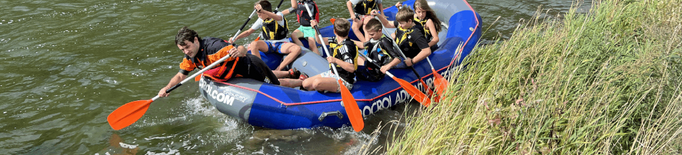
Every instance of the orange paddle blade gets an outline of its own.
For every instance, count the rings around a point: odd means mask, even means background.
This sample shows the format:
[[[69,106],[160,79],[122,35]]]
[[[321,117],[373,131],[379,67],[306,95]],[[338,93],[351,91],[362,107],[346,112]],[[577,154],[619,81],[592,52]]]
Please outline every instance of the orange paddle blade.
[[[426,96],[433,96],[434,94],[433,90],[429,87],[429,85],[420,78],[419,80],[422,84],[424,88],[424,89],[428,90],[428,95]]]
[[[195,76],[195,81],[200,81],[200,80],[202,76],[200,74],[199,76]]]
[[[347,88],[339,78],[338,82],[340,87],[342,99],[343,104],[352,126],[355,131],[357,132],[361,131],[364,127],[364,122],[363,118],[356,101],[355,100],[353,96]]]
[[[422,105],[427,107],[430,105],[431,101],[429,97],[420,91],[415,87],[408,82],[404,80],[398,78],[394,76],[395,77],[391,77],[402,86],[406,92],[412,96],[415,100],[419,101]]]
[[[434,84],[435,90],[437,94],[439,97],[443,97],[443,94],[444,92],[447,88],[449,84],[447,80],[434,69],[432,69],[432,70],[434,74]]]
[[[333,24],[334,24],[336,19],[335,18],[331,18],[330,20],[333,26]]]
[[[145,113],[149,107],[153,100],[141,100],[130,102],[118,108],[114,111],[107,117],[107,121],[114,130],[119,130],[128,126],[132,124],[142,117]]]

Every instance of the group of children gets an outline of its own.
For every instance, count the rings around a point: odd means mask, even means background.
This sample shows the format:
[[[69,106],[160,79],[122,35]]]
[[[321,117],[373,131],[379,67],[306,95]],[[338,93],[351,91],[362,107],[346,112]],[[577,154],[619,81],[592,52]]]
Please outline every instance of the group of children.
[[[321,39],[313,27],[316,27],[319,21],[319,10],[313,0],[291,0],[291,8],[282,11],[272,10],[272,4],[267,0],[259,0],[254,6],[259,18],[250,29],[236,36],[230,43],[247,36],[260,29],[262,40],[252,42],[249,47],[253,55],[260,58],[260,52],[275,52],[288,55],[273,72],[278,78],[280,85],[291,87],[301,87],[307,90],[315,90],[323,92],[341,92],[336,78],[340,78],[345,86],[350,89],[358,78],[371,81],[377,81],[383,78],[385,73],[392,68],[405,68],[414,65],[429,56],[433,50],[437,49],[436,44],[439,40],[440,22],[425,0],[416,0],[414,4],[415,12],[406,7],[400,9],[396,16],[396,21],[388,21],[382,10],[381,0],[350,0],[346,3],[353,25],[347,20],[337,20],[332,23],[335,37]],[[329,71],[309,78],[294,69],[284,71],[285,67],[294,61],[301,52],[302,43],[299,38],[307,39],[311,51],[321,56],[316,44],[327,44],[332,54],[327,59],[331,67],[335,67],[339,75]],[[301,26],[289,35],[294,43],[288,42],[288,23],[284,16],[293,12],[297,15],[297,21]],[[389,28],[397,28],[396,33],[390,34],[391,38],[383,34],[384,27]],[[365,55],[379,64],[365,63]],[[359,40],[351,40],[349,36],[351,30]],[[359,65],[366,65],[365,70],[357,70]],[[401,4],[399,3],[395,6],[400,8]],[[313,17],[307,12],[310,11]]]

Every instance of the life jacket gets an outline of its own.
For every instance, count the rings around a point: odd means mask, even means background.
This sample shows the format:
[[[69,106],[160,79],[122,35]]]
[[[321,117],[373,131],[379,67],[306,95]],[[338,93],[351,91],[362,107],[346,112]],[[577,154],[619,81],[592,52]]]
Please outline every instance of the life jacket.
[[[317,6],[315,2],[311,0],[301,0],[303,1],[298,1],[297,9],[296,13],[297,21],[301,26],[311,26],[310,21],[312,19],[309,15],[307,10],[305,7],[307,3],[308,6],[312,6],[314,7],[309,9],[314,13],[312,13],[315,19],[315,20],[319,22],[319,11]]]
[[[416,17],[413,19],[415,24],[415,28],[422,30],[424,37],[428,40],[426,41],[431,41],[433,37],[430,31],[426,25],[426,23],[430,18],[427,16],[426,15],[425,19],[421,20]]]
[[[288,23],[287,21],[283,16],[282,19],[284,21],[284,25],[279,25],[277,21],[271,18],[272,19],[264,20],[263,22],[262,31],[263,35],[265,38],[265,40],[280,40],[286,38],[288,35]],[[272,13],[276,13],[279,11],[275,11]]]
[[[353,9],[356,14],[365,15],[366,15],[370,14],[373,9],[378,9],[379,5],[377,4],[377,0],[363,0],[359,2],[358,2]]]
[[[382,37],[376,42],[371,45],[371,47],[368,47],[368,57],[376,62],[377,64],[382,66],[387,64],[391,62],[394,57],[396,56],[395,53],[394,47],[391,39],[387,37]]]
[[[363,80],[375,82],[381,80],[385,75],[380,70],[381,66],[385,65],[391,62],[395,57],[399,57],[396,52],[391,39],[387,37],[383,37],[375,42],[369,41],[366,47],[368,51],[367,57],[376,63],[365,62],[365,69],[359,69],[358,72],[357,77]]]
[[[407,57],[412,58],[417,55],[419,51],[422,51],[417,46],[412,40],[412,34],[415,30],[415,27],[410,28],[408,29],[404,29],[400,27],[399,26],[396,30],[396,36],[395,41],[400,48],[400,49]]]
[[[211,51],[208,49],[201,48],[199,53],[193,58],[191,58],[186,55],[185,56],[186,59],[190,59],[193,66],[197,68],[202,69],[208,66],[223,57],[226,56],[230,49],[235,48],[232,44],[224,47],[217,51]],[[229,79],[232,77],[236,65],[239,61],[239,57],[230,57],[212,69],[205,72],[203,74],[215,80],[224,81]],[[204,41],[205,44],[208,41]],[[210,53],[203,53],[208,52]],[[198,54],[201,53],[201,55]]]
[[[335,42],[330,42],[329,46],[332,51],[333,51],[332,56],[343,61],[351,61],[353,62],[349,62],[353,64],[355,69],[357,70],[357,65],[358,49],[354,42],[347,38],[348,39],[344,40],[342,44],[339,44]],[[330,63],[329,67],[331,68],[332,67],[336,67],[339,77],[343,78],[346,82],[353,83],[355,82],[354,77],[355,77],[355,73],[353,72],[349,72],[343,69],[340,65],[336,64],[334,66]]]

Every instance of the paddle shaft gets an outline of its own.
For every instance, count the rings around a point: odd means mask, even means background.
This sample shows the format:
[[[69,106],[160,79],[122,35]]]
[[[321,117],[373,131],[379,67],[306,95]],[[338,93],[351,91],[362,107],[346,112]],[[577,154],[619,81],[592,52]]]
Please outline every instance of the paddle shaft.
[[[234,40],[239,34],[241,31],[247,24],[251,19],[251,18],[256,12],[256,10],[254,9],[248,18],[238,30],[235,34],[230,40]]]
[[[184,80],[170,88],[166,90],[166,93],[170,93],[172,91],[185,83],[190,80],[204,72],[216,66],[224,61],[231,56],[229,54],[227,55],[215,62],[205,67],[201,70],[184,79]],[[158,95],[153,98],[150,100],[155,100],[161,97],[159,96]],[[234,47],[232,48],[236,48],[238,47]]]
[[[328,57],[330,56],[333,57],[328,50],[325,43],[320,31],[319,30],[318,26],[316,25],[314,28],[316,31],[318,35],[319,40],[320,40],[324,50]],[[308,4],[304,4],[308,14],[309,14],[310,17],[314,17],[313,16],[310,9],[308,8]],[[335,66],[333,65],[329,68],[332,68],[333,72],[337,75],[339,75],[337,70]],[[337,77],[337,81],[339,78],[341,77]]]
[[[239,34],[251,19],[251,18],[256,12],[255,8],[251,13],[248,18],[238,30],[235,34],[230,40],[232,40],[238,36]],[[275,10],[278,10],[279,8],[282,4],[283,0],[281,0]]]
[[[378,62],[376,62],[362,53],[360,52],[357,53],[364,57],[371,63],[379,67],[382,67],[378,64],[376,63]],[[386,75],[387,75],[392,78],[395,76],[388,71],[386,71]],[[377,44],[376,46],[378,46]]]

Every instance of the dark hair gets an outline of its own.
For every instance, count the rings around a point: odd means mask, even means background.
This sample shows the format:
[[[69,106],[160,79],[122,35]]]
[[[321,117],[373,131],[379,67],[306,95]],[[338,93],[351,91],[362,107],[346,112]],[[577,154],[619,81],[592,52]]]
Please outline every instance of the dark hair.
[[[269,12],[273,12],[272,11],[271,3],[267,0],[260,0],[254,4],[260,4],[262,8],[263,9]]]
[[[367,30],[372,31],[377,31],[382,29],[382,24],[379,20],[375,18],[371,18],[366,25],[365,24]]]
[[[345,18],[336,18],[340,20],[335,20],[334,26],[334,30],[336,34],[342,37],[347,37],[349,33],[350,29],[350,23],[349,21],[344,19]]]
[[[435,27],[437,32],[440,32],[441,30],[441,23],[439,19],[437,17],[434,10],[430,8],[430,7],[426,1],[427,0],[416,0],[414,4],[413,5],[415,9],[416,12],[417,8],[420,8],[426,11],[426,16],[430,19],[431,19]]]
[[[175,44],[178,45],[184,46],[186,45],[184,41],[189,41],[192,43],[194,43],[194,38],[196,37],[197,39],[200,38],[196,31],[190,29],[185,26],[179,30],[175,38]]]
[[[396,20],[399,22],[409,22],[413,20],[414,18],[414,11],[407,7],[404,7],[397,12],[399,13],[396,13]]]

